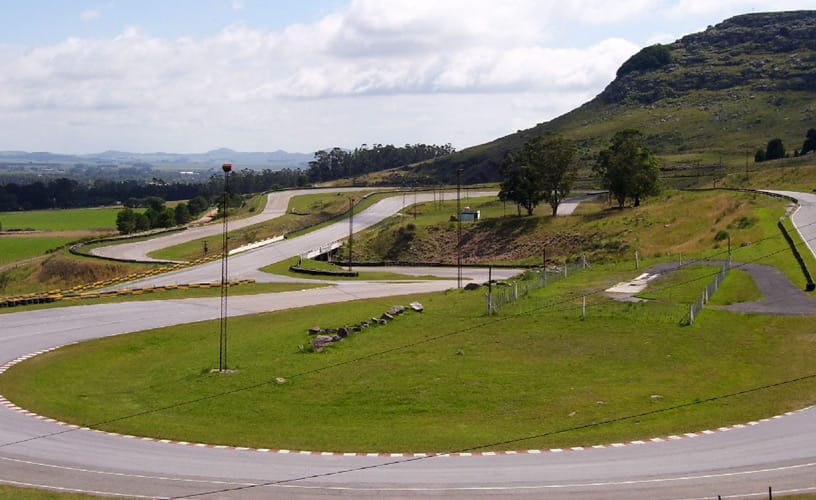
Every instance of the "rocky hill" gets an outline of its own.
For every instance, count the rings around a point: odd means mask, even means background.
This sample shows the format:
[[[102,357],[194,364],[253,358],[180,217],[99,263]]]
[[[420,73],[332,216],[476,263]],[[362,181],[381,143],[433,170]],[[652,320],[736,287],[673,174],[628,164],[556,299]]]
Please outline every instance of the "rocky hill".
[[[652,148],[667,164],[688,162],[705,163],[743,163],[772,138],[782,138],[790,152],[801,146],[808,128],[816,127],[816,11],[747,14],[731,18],[702,32],[688,35],[671,44],[645,48],[621,66],[617,76],[595,99],[556,119],[419,167],[416,174],[433,176],[450,181],[455,179],[457,169],[462,168],[465,182],[497,180],[500,163],[507,152],[517,148],[531,137],[552,130],[571,138],[579,144],[585,164],[589,164],[617,130],[634,127],[645,133]]]

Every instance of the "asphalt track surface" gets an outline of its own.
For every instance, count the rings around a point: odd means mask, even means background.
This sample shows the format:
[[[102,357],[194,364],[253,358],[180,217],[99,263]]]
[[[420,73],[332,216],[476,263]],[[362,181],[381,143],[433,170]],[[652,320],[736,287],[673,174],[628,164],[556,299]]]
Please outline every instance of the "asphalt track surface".
[[[447,498],[500,497],[609,499],[613,498],[676,499],[759,496],[773,486],[775,494],[816,491],[816,407],[728,428],[707,430],[675,436],[644,436],[644,441],[605,444],[584,449],[552,450],[524,450],[524,441],[507,444],[508,453],[478,453],[478,449],[451,455],[370,455],[300,451],[235,449],[197,444],[167,443],[151,439],[116,436],[88,429],[78,429],[26,413],[10,404],[0,405],[0,483],[141,498],[323,498],[337,496],[353,498],[410,498],[434,496]],[[2,315],[0,365],[45,349],[76,341],[217,317],[219,298],[92,305]],[[231,316],[313,304],[414,293],[451,287],[444,281],[412,281],[397,283],[344,283],[324,289],[253,296],[235,296],[230,299]],[[268,248],[246,254],[263,253],[263,260],[278,255]],[[379,206],[373,213],[382,216],[387,207]],[[474,446],[481,444],[475,435]]]

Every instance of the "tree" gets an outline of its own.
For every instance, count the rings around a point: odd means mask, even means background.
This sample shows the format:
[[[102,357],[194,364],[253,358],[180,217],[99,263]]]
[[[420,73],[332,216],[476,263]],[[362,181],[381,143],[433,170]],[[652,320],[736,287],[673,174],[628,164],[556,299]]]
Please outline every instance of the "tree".
[[[543,154],[541,168],[541,184],[544,199],[551,207],[553,216],[557,215],[558,207],[570,192],[577,173],[577,165],[573,160],[577,151],[573,143],[559,136],[550,136],[537,139]]]
[[[806,139],[803,144],[800,155],[808,154],[807,153],[812,151],[816,151],[816,129],[812,128],[807,131],[806,135]]]
[[[656,44],[644,48],[624,62],[618,70],[616,75],[619,77],[634,71],[647,71],[660,68],[669,64],[672,62],[671,48],[668,45]]]
[[[186,203],[179,203],[174,209],[174,217],[176,225],[183,225],[189,222],[191,218],[191,214]]]
[[[532,215],[535,208],[543,199],[543,194],[539,188],[535,173],[533,169],[530,165],[521,163],[514,154],[509,154],[506,159],[501,172],[503,179],[499,195],[500,201],[510,201],[515,202],[520,216],[521,206],[526,209],[528,215]]]
[[[651,152],[644,144],[643,135],[638,130],[628,129],[616,133],[613,137],[608,148],[600,152],[598,160],[593,169],[600,178],[602,186],[610,191],[617,201],[619,208],[623,208],[627,198],[632,198],[635,206],[639,206],[642,197],[653,195],[659,192],[658,178],[659,170],[658,162]]]
[[[782,140],[778,138],[776,138],[769,141],[766,148],[765,160],[769,160],[780,159],[785,157],[785,149]]]
[[[548,134],[527,141],[520,152],[508,154],[502,169],[503,180],[499,196],[502,201],[514,201],[519,208],[524,207],[531,216],[535,208],[541,201],[546,201],[551,207],[553,217],[557,214],[558,206],[569,193],[576,174],[576,166],[573,161],[576,151],[575,146],[569,141],[558,135]]]
[[[136,231],[136,213],[130,208],[126,208],[117,214],[116,223],[117,229],[120,234],[129,234]]]

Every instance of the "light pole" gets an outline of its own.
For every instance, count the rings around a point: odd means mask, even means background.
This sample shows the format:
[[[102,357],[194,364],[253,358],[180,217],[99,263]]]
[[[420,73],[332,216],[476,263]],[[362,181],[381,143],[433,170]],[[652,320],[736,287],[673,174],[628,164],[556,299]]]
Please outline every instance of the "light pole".
[[[353,223],[354,201],[354,197],[349,197],[349,255],[348,266],[349,272],[352,272],[352,262],[353,240]]]
[[[461,288],[462,275],[461,266],[461,213],[460,204],[461,182],[461,175],[464,169],[460,168],[457,171],[457,215],[456,213],[457,221],[457,288]]]
[[[229,194],[229,175],[232,169],[232,164],[228,163],[223,163],[222,168],[224,175],[223,213],[222,230],[222,246],[221,269],[221,296],[220,329],[219,364],[219,371],[223,372],[227,371],[227,319],[228,279],[228,216]]]

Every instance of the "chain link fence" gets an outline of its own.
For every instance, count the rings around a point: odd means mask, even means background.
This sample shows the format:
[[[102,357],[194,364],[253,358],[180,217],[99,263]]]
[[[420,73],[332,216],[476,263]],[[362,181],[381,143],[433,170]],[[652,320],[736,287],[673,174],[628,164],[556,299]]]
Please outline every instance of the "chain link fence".
[[[723,265],[712,281],[708,283],[697,299],[689,307],[689,312],[681,320],[681,324],[692,325],[697,317],[713,295],[717,290],[720,284],[725,278],[731,267],[731,262],[730,257]]]
[[[496,314],[503,306],[516,303],[521,298],[533,291],[547,286],[547,285],[566,278],[577,272],[584,270],[588,267],[587,260],[583,256],[580,261],[562,265],[553,269],[541,269],[528,271],[523,279],[507,283],[502,282],[493,284],[486,295],[486,311],[488,315]]]

